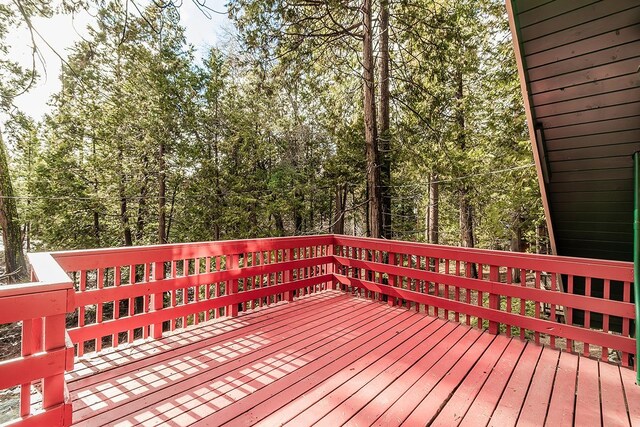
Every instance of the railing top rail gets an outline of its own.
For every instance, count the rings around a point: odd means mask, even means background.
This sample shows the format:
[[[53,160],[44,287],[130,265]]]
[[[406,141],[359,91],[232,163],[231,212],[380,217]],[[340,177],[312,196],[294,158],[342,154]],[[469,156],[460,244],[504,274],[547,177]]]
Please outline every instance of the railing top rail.
[[[48,270],[56,278],[39,280],[47,283],[64,282],[63,272],[72,268],[85,269],[105,267],[114,265],[163,261],[220,255],[231,252],[250,252],[327,244],[350,245],[363,245],[370,249],[426,256],[433,256],[487,264],[500,264],[518,268],[544,270],[562,274],[585,275],[585,267],[589,267],[589,276],[628,282],[633,282],[633,264],[628,262],[512,252],[400,241],[327,234],[321,235],[284,237],[158,245],[65,251],[29,254],[31,262],[43,266],[34,269],[38,271]],[[57,264],[61,267],[56,270],[52,264]]]
[[[139,263],[166,261],[177,259],[185,259],[208,256],[215,256],[230,253],[254,252],[292,248],[304,246],[324,245],[333,244],[333,235],[311,235],[309,236],[300,236],[219,241],[156,245],[117,248],[95,249],[52,252],[52,255],[63,269],[89,269]]]
[[[555,273],[604,278],[626,282],[633,282],[633,263],[629,262],[569,257],[550,255],[522,253],[482,249],[437,245],[391,240],[385,240],[362,237],[355,237],[343,235],[334,235],[335,244],[353,246],[362,245],[372,249],[391,252],[454,259],[492,265],[506,265],[516,268],[530,269],[547,271]],[[588,272],[584,272],[586,267],[590,268]]]
[[[69,289],[73,288],[73,283],[67,274],[57,262],[50,253],[31,253],[27,255],[32,269],[33,275],[36,281],[33,282],[7,285],[0,287],[0,298],[5,298],[23,295],[33,294],[51,291]]]

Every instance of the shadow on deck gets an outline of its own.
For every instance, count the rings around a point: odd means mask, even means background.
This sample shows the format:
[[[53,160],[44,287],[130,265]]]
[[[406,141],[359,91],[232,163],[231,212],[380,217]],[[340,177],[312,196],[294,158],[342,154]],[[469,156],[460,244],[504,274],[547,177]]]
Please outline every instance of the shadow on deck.
[[[326,291],[283,304],[200,325],[163,338],[78,360],[66,377],[73,402],[73,425],[179,425],[342,425],[500,425],[640,425],[640,387],[635,386],[633,370],[501,336],[388,305],[349,296],[337,291]]]

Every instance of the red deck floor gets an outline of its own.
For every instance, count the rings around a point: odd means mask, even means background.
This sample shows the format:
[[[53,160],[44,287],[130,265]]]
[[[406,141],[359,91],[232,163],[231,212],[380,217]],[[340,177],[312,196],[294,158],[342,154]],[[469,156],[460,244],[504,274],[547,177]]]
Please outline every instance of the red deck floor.
[[[77,362],[75,371],[67,376],[74,405],[73,423],[86,426],[111,425],[283,425],[379,425],[504,426],[511,425],[640,425],[640,388],[634,384],[634,375],[631,370],[480,331],[413,312],[329,291],[300,299],[295,302],[243,314],[236,318],[203,324],[158,341],[145,343]]]

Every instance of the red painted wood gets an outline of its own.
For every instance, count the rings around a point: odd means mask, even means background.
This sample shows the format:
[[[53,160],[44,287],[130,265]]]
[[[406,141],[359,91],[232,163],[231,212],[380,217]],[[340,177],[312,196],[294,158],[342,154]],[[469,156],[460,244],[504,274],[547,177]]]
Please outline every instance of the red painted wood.
[[[116,401],[113,413],[109,410],[87,419],[86,426],[99,419],[111,425],[117,422],[150,425],[221,425],[278,425],[286,421],[291,425],[305,425],[320,417],[320,424],[371,425],[385,411],[413,398],[404,414],[399,411],[397,424],[418,414],[426,416],[420,425],[427,423],[433,411],[442,408],[438,415],[444,417],[453,406],[461,408],[462,425],[485,425],[499,399],[501,403],[492,418],[498,419],[505,403],[522,389],[518,404],[531,403],[536,377],[541,385],[545,372],[542,362],[538,363],[541,348],[530,344],[527,351],[536,350],[535,357],[527,363],[527,352],[520,357],[524,344],[418,314],[369,301],[342,296],[340,301],[362,304],[362,308],[346,310],[331,303],[337,293],[314,293],[303,300],[245,314],[216,323],[206,324],[154,341],[132,347],[130,362],[96,375],[71,382],[71,386],[90,379],[101,379],[88,388],[76,388],[71,394],[96,399],[94,405]],[[284,346],[277,340],[261,353],[261,347],[247,352],[239,351],[250,343],[259,344],[265,336],[284,338]],[[560,367],[552,388],[561,387],[563,359],[576,361],[578,357],[549,348],[545,350],[561,357]],[[453,351],[469,333],[478,337],[456,356]],[[493,345],[471,358],[480,340],[493,340]],[[113,394],[114,384],[137,387],[123,395]],[[107,354],[94,360],[80,361],[86,365],[77,368],[88,370],[91,362],[109,363]],[[549,413],[554,412],[554,397],[550,386],[546,397],[540,396],[539,401],[550,400]],[[415,393],[424,382],[431,382],[427,392]],[[299,328],[308,328],[310,315],[318,320],[305,332]],[[255,335],[270,328],[278,323],[267,335]],[[230,325],[238,322],[244,323],[231,330]],[[215,332],[218,325],[225,335]],[[502,352],[495,347],[502,341]],[[290,321],[297,316],[298,326]],[[523,415],[517,407],[516,418]],[[528,394],[530,377],[534,379]],[[517,388],[518,376],[523,385]],[[566,378],[572,377],[568,368]]]
[[[640,401],[640,387],[636,383],[635,373],[632,369],[622,368],[620,370],[620,374],[626,399],[630,424],[634,427],[640,426],[640,405],[636,404]]]
[[[490,374],[511,342],[511,340],[501,337],[497,337],[468,374],[461,383],[459,388],[455,391],[444,407],[430,425],[434,427],[439,426],[445,427],[456,425],[460,422],[467,412],[488,378]],[[435,396],[431,396],[430,399],[434,399],[434,403],[438,405],[443,405],[435,400]],[[475,412],[470,414],[474,416]]]
[[[526,344],[517,340],[511,340],[511,341],[495,367],[489,374],[488,378],[460,423],[460,427],[469,427],[486,426],[489,422],[492,415],[513,372],[525,348]]]
[[[364,287],[396,297],[427,304],[435,305],[452,310],[459,310],[468,314],[494,319],[498,322],[518,326],[532,331],[547,332],[552,329],[557,337],[572,337],[576,339],[583,339],[599,343],[606,346],[632,352],[635,345],[633,338],[609,334],[564,324],[559,324],[545,320],[509,313],[469,304],[457,302],[435,296],[422,294],[397,288],[391,288],[386,286],[351,278],[336,276],[340,282],[353,286]]]
[[[604,427],[630,427],[629,418],[625,416],[627,412],[623,387],[619,370],[620,368],[605,362],[599,362],[600,373],[599,377],[600,381],[600,390],[602,409],[602,419]],[[638,405],[640,402],[630,401],[630,405]]]
[[[576,412],[574,422],[578,425],[588,425],[595,420],[601,420],[601,409],[599,383],[599,371],[598,362],[592,359],[581,357],[579,360],[579,365],[576,395]]]
[[[112,267],[113,265],[135,263],[141,265],[145,263],[183,259],[193,259],[197,257],[211,256],[215,257],[232,253],[266,250],[276,248],[283,249],[300,247],[306,245],[319,244],[323,245],[330,244],[334,241],[333,235],[324,235],[320,236],[305,236],[255,239],[243,240],[173,244],[119,248],[114,248],[56,252],[50,254],[64,271]]]
[[[552,390],[560,355],[557,351],[545,346],[539,360],[520,414],[517,424],[519,426],[529,426],[540,422],[543,415],[547,413],[550,398]]]
[[[611,280],[628,281],[633,281],[633,268],[632,263],[556,256],[509,252],[426,244],[356,237],[340,235],[334,235],[335,244],[369,248],[389,252],[398,252],[411,253],[418,256],[440,257],[455,260],[487,264],[502,265],[508,265],[514,268],[533,270],[550,271],[562,274],[569,274],[579,276],[584,275],[586,268],[595,277],[607,277]]]
[[[284,422],[298,414],[298,410],[289,411],[289,417],[284,414],[292,405],[301,404],[303,410],[318,398],[322,398],[327,392],[354,377],[371,364],[381,359],[388,360],[386,354],[404,340],[424,327],[431,324],[432,319],[419,319],[407,313],[384,310],[397,318],[392,325],[383,325],[379,328],[370,331],[367,336],[349,344],[342,351],[329,353],[314,361],[312,365],[303,367],[296,371],[296,375],[291,375],[284,378],[277,384],[270,385],[252,393],[251,399],[243,400],[222,409],[210,418],[202,421],[203,426],[214,419],[216,423],[234,425],[274,425],[272,417],[279,416]],[[384,344],[378,346],[373,337],[379,337]],[[310,424],[312,419],[305,417],[303,423]],[[397,337],[396,330],[403,327],[403,332]],[[244,413],[249,405],[253,406],[250,413]],[[291,399],[292,396],[302,396],[303,400]],[[263,416],[271,413],[271,417],[260,420]],[[328,377],[331,381],[332,385],[326,383]]]
[[[109,417],[113,420],[133,414],[137,411],[145,412],[147,406],[155,402],[173,402],[176,406],[178,402],[170,399],[178,399],[182,402],[181,392],[190,395],[192,388],[200,389],[203,393],[212,391],[215,395],[224,384],[235,386],[234,382],[230,384],[224,379],[230,376],[235,377],[242,368],[264,361],[268,361],[290,347],[301,349],[319,340],[329,339],[339,327],[339,323],[333,328],[326,328],[326,323],[329,318],[340,319],[343,324],[356,326],[354,332],[362,333],[367,329],[386,324],[392,325],[400,321],[396,315],[376,316],[363,304],[353,300],[354,308],[331,313],[325,310],[321,313],[315,313],[315,316],[322,316],[313,320],[289,324],[290,328],[272,337],[269,343],[250,352],[236,355],[232,354],[221,354],[225,358],[218,362],[203,355],[198,357],[199,362],[195,365],[191,361],[183,366],[187,374],[194,366],[199,366],[189,375],[170,373],[171,369],[163,376],[157,377],[155,373],[149,373],[151,377],[137,393],[132,393],[126,402],[120,401],[109,409]],[[105,411],[100,409],[101,403],[97,402],[95,406],[78,405],[74,413],[74,419],[84,420],[90,424],[90,419]],[[134,385],[144,379],[138,378],[132,381]],[[180,365],[174,364],[172,369],[180,369]],[[136,419],[141,419],[139,413]],[[124,388],[123,384],[117,387]],[[307,331],[312,333],[307,335]]]
[[[60,404],[43,412],[26,417],[20,418],[9,424],[6,424],[7,427],[32,427],[55,426],[61,426],[65,425],[65,414],[69,409],[64,404]]]
[[[216,323],[185,331],[166,337],[161,340],[144,343],[131,348],[136,352],[121,353],[79,361],[76,365],[76,369],[68,377],[69,389],[73,391],[88,387],[101,381],[122,376],[129,372],[134,372],[145,367],[149,364],[159,363],[167,360],[194,352],[201,346],[213,345],[222,340],[232,341],[247,334],[271,333],[286,325],[288,321],[292,322],[301,319],[307,319],[309,313],[326,309],[332,306],[338,308],[349,305],[348,298],[336,299],[335,295],[297,301],[296,310],[287,310],[289,319],[281,319],[273,320],[272,316],[277,316],[280,311],[287,308],[283,306],[270,308],[269,316],[259,312],[252,313],[237,319],[228,318]],[[94,375],[100,372],[100,376]]]
[[[67,290],[60,290],[48,291],[37,294],[14,295],[5,297],[3,294],[3,290],[0,286],[0,324],[11,323],[25,319],[41,318],[66,312]]]
[[[492,294],[521,298],[531,301],[540,301],[550,304],[563,305],[567,304],[575,308],[588,310],[597,304],[599,312],[628,318],[635,316],[633,305],[622,302],[580,295],[561,294],[537,288],[508,286],[502,283],[462,277],[452,276],[420,270],[413,270],[405,267],[395,266],[389,266],[372,262],[365,262],[341,257],[337,257],[336,262],[341,265],[386,272],[390,274],[399,274],[418,279],[436,282],[447,282],[452,286],[485,292]]]
[[[456,248],[340,236],[312,236],[280,239],[269,239],[70,252],[29,255],[34,271],[35,283],[0,288],[0,322],[24,321],[25,341],[24,355],[43,350],[47,354],[64,348],[64,313],[77,309],[79,326],[69,332],[82,356],[86,341],[94,341],[97,352],[104,345],[118,346],[118,333],[128,332],[128,342],[139,336],[161,338],[163,322],[169,321],[172,330],[177,326],[196,325],[214,312],[216,318],[225,306],[227,314],[254,309],[258,305],[272,305],[296,295],[312,295],[339,281],[342,288],[369,299],[387,298],[391,304],[419,311],[421,307],[437,316],[459,318],[462,313],[467,323],[474,317],[479,327],[488,327],[492,333],[498,333],[501,326],[519,328],[521,336],[532,333],[537,342],[542,335],[548,335],[552,348],[556,345],[556,337],[566,338],[569,351],[575,341],[585,343],[583,353],[590,356],[596,348],[602,348],[602,360],[606,359],[609,349],[622,351],[622,365],[627,365],[635,350],[629,332],[634,313],[630,299],[631,265],[626,263]],[[526,394],[526,402],[540,408],[547,397],[550,416],[555,414],[557,402],[545,377],[545,369],[540,364],[536,369],[532,390],[549,388],[548,396],[543,392]],[[52,371],[43,373],[45,406],[53,408],[64,400],[64,382],[61,375]],[[597,385],[611,390],[612,399],[601,403],[607,413],[622,409],[626,390],[621,380]],[[586,296],[562,293],[557,288],[559,274],[567,274],[571,288],[574,275],[586,278]],[[507,272],[506,285],[497,273],[502,269],[520,269],[522,280],[528,271],[535,276],[535,288],[511,285],[512,278]],[[527,316],[522,303],[520,313],[512,312],[510,303],[514,297],[535,304],[535,317]],[[592,279],[605,279],[604,299],[590,296]],[[580,378],[585,390],[589,389],[589,364],[586,373],[578,375],[577,417],[581,415]],[[603,314],[603,331],[590,330],[591,311]],[[422,417],[433,413],[432,398],[415,402]],[[22,413],[29,412],[29,380],[22,383]],[[610,316],[622,319],[623,335],[609,333]],[[572,309],[584,310],[586,327],[572,324]],[[86,306],[95,306],[96,322],[85,325]],[[448,388],[436,382],[428,393],[445,396]],[[610,301],[615,286],[622,286],[624,301]],[[129,300],[129,316],[119,314],[118,303],[122,300]],[[79,278],[78,290],[74,292],[64,270]],[[162,271],[166,261],[171,263],[172,275],[166,278],[152,270]],[[568,324],[558,323],[556,309],[562,305]],[[87,272],[96,277],[95,289],[87,290]],[[129,283],[121,279],[121,265],[129,266]],[[469,277],[472,264],[479,266],[479,279]],[[542,286],[542,271],[552,284],[549,291]],[[134,298],[142,298],[142,311],[134,310]],[[169,307],[163,308],[164,292],[171,293]],[[104,313],[105,303],[113,303],[113,313]],[[60,291],[53,303],[43,298]],[[470,304],[471,292],[477,294],[477,304]],[[460,369],[447,376],[462,375],[465,371]],[[176,277],[178,261],[181,265],[181,277]],[[211,272],[213,257],[218,268]],[[179,306],[176,300],[176,292],[181,294]],[[569,372],[562,379],[571,382]],[[254,262],[255,255],[260,254],[260,262]],[[220,272],[220,259],[226,264]],[[503,308],[500,302],[507,302],[508,308]],[[345,381],[344,387],[356,386]],[[364,369],[373,375],[374,368]],[[382,279],[384,274],[388,279],[388,285]]]
[[[362,406],[363,402],[367,402],[410,367],[434,345],[438,343],[454,327],[443,328],[443,324],[421,315],[415,322],[391,340],[383,340],[375,336],[376,349],[331,377],[330,381],[326,381],[313,389],[304,393],[304,398],[288,404],[267,420],[262,420],[263,424],[287,422],[292,425],[320,422],[316,425],[342,425]],[[303,405],[314,403],[305,410]],[[391,348],[389,353],[384,352]]]
[[[281,292],[303,288],[311,283],[319,283],[330,278],[326,275],[295,281],[270,288],[263,288],[235,294],[225,295],[209,301],[200,301],[199,303],[181,304],[176,307],[164,309],[156,312],[144,313],[115,320],[106,321],[101,324],[89,325],[79,329],[74,328],[69,330],[69,335],[74,342],[89,339],[96,336],[102,336],[129,329],[133,329],[179,317],[190,315],[194,312],[220,308],[250,300],[256,298],[265,297],[275,292]]]
[[[0,390],[7,389],[20,384],[29,384],[33,381],[55,374],[63,374],[66,363],[66,349],[58,349],[48,352],[35,354],[13,359],[5,360],[0,362]]]
[[[343,359],[344,363],[339,366],[344,370],[347,366],[351,366],[344,375],[332,376],[326,381],[322,381],[322,378],[318,378],[319,383],[311,390],[301,382],[295,389],[291,388],[282,393],[275,402],[270,399],[256,408],[256,412],[260,412],[262,407],[267,416],[260,421],[260,425],[274,425],[274,423],[284,423],[295,417],[301,411],[322,400],[324,395],[342,384],[349,374],[356,375],[368,365],[359,359],[355,360]],[[428,339],[429,348],[424,351],[423,358],[429,359],[428,353],[432,356],[446,347],[440,343],[446,336],[456,329],[456,325],[450,324],[437,329],[432,338]],[[379,347],[373,342],[373,347],[385,349],[398,343],[386,342]],[[301,396],[296,399],[291,399],[289,392]],[[464,332],[462,328],[457,333],[461,336]],[[241,421],[241,416],[232,422]],[[370,388],[363,388],[363,392],[367,392]],[[401,376],[409,375],[405,371]],[[422,357],[417,357],[417,362]],[[323,371],[318,373],[323,376]],[[393,382],[397,378],[391,378]],[[256,416],[256,421],[260,418]]]
[[[463,356],[473,345],[482,334],[476,330],[470,330],[463,337],[458,340],[448,342],[450,349],[423,375],[410,387],[406,388],[404,393],[379,419],[375,421],[375,425],[386,426],[401,425],[403,421],[420,403],[423,397],[433,389],[447,374],[452,368],[452,361],[459,361]]]
[[[572,426],[573,422],[576,382],[576,375],[578,367],[578,358],[566,352],[561,352],[559,361],[548,411],[544,426],[555,427]]]
[[[495,337],[488,334],[483,334],[472,346],[455,364],[445,378],[438,383],[423,399],[413,412],[404,420],[403,424],[408,425],[415,425],[423,423],[431,424],[441,408],[442,403],[447,401],[461,382],[466,378],[469,373],[492,343]]]
[[[494,427],[503,427],[506,425],[515,425],[518,419],[523,404],[540,356],[542,351],[542,347],[531,345],[527,345],[518,362],[496,407],[488,425]],[[539,418],[538,422],[543,422]]]

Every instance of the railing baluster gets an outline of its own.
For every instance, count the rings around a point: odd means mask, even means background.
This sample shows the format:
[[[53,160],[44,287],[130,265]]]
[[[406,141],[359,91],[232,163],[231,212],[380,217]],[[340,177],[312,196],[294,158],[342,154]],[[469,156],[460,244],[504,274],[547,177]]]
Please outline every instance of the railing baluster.
[[[565,322],[569,325],[573,325],[573,308],[569,307],[565,305],[563,309],[565,313]],[[568,275],[567,280],[567,294],[574,294],[574,275]],[[573,339],[567,338],[566,343],[567,351],[573,353],[575,352]]]
[[[86,290],[87,272],[86,270],[81,270],[80,273],[79,289],[79,293],[82,293]],[[85,306],[81,305],[78,309],[78,327],[80,328],[84,327],[85,323]],[[78,342],[77,353],[78,357],[82,357],[84,354],[84,347],[85,341]]]
[[[182,290],[182,305],[187,305],[189,302],[188,287],[184,287]],[[189,260],[184,258],[183,263],[183,277],[189,277]],[[184,315],[182,318],[182,330],[188,326],[188,315]]]
[[[121,271],[119,266],[114,266],[114,287],[119,287],[121,283]],[[119,312],[120,300],[116,299],[113,303],[113,319],[116,320],[119,318]],[[112,335],[112,347],[117,348],[119,344],[119,335],[117,332]]]
[[[455,285],[454,294],[455,301],[460,302],[460,287]],[[460,264],[460,260],[456,260],[455,263],[455,275],[459,277],[461,273]],[[456,322],[460,322],[460,314],[458,310],[457,309],[454,315],[454,319]]]
[[[610,324],[609,323],[609,315],[603,312],[602,328],[604,333],[609,333]],[[604,283],[604,294],[603,296],[605,300],[610,300],[610,280],[605,278]],[[608,349],[609,348],[602,346],[601,351],[601,361],[608,361]]]
[[[133,264],[128,267],[130,268],[129,273],[129,285],[134,286],[136,282],[136,265]],[[130,296],[128,307],[128,316],[133,318],[135,311],[135,298]],[[135,329],[130,329],[128,332],[128,343],[132,343],[134,340]]]
[[[557,323],[556,310],[556,305],[552,303],[550,306],[550,320],[555,323]],[[551,292],[557,292],[556,283],[556,275],[552,273],[550,274],[551,284]],[[556,348],[556,338],[554,334],[550,332],[550,344],[551,348]]]
[[[489,308],[496,310],[500,309],[500,296],[494,293],[489,293]],[[489,281],[496,283],[499,281],[499,269],[497,265],[489,265]],[[489,333],[498,335],[499,331],[499,323],[493,320],[489,320]]]
[[[507,266],[506,271],[506,285],[513,285],[513,270]],[[512,310],[512,297],[507,295],[506,300],[506,312],[511,314]],[[512,337],[512,324],[507,324],[505,328],[505,332],[507,337]]]
[[[591,291],[591,277],[585,277],[585,296],[591,296],[592,292]],[[584,327],[588,329],[591,326],[590,311],[585,309],[584,314]],[[590,355],[590,344],[587,342],[583,342],[583,355],[587,357]]]
[[[627,281],[623,281],[623,302],[631,302],[631,283]],[[622,318],[622,335],[626,337],[630,336],[630,323],[632,321],[628,318]],[[622,360],[622,365],[626,367],[629,366],[629,353],[623,351],[621,352]],[[637,357],[640,357],[637,354],[636,359],[636,367],[637,365]]]
[[[174,308],[178,305],[177,300],[177,294],[178,290],[174,288],[171,292],[171,307]],[[171,275],[172,279],[177,279],[177,260],[173,260],[171,263]],[[170,328],[173,332],[177,327],[177,318],[172,318],[170,324],[171,324]]]
[[[205,300],[209,301],[211,298],[211,283],[207,282],[204,289],[205,294],[204,296]],[[207,274],[211,273],[211,257],[206,255],[205,260],[205,273]],[[205,311],[205,321],[209,321],[211,318],[211,310],[209,309]]]
[[[541,271],[537,270],[535,272],[535,279],[534,286],[537,290],[542,288],[541,279]],[[541,301],[534,301],[535,305],[535,315],[536,320],[541,318],[541,309],[540,311]],[[535,342],[538,346],[540,343],[540,334],[538,331],[534,331],[534,338]]]
[[[151,295],[152,300],[151,303],[152,311],[156,312],[163,308],[163,295],[165,294],[161,293],[155,293]],[[154,282],[156,282],[164,280],[164,262],[155,262],[153,269]],[[158,339],[162,337],[163,328],[161,322],[151,325],[151,335],[154,339]]]
[[[104,271],[101,267],[96,270],[97,278],[97,289],[100,290],[104,288]],[[101,301],[96,304],[96,323],[101,324],[103,320],[103,306]],[[95,351],[99,353],[102,349],[102,336],[98,336],[95,341]]]

